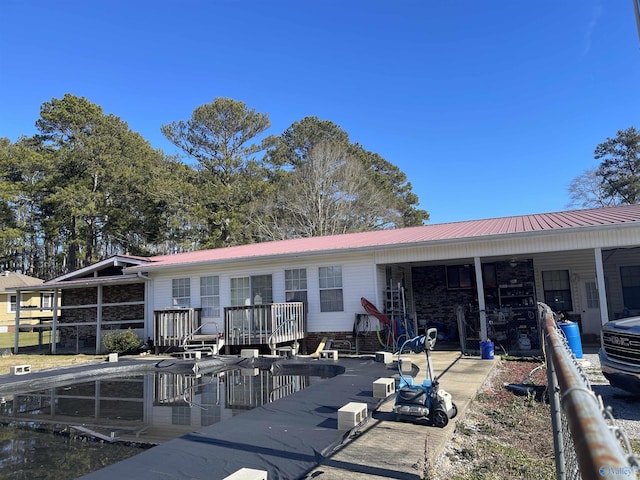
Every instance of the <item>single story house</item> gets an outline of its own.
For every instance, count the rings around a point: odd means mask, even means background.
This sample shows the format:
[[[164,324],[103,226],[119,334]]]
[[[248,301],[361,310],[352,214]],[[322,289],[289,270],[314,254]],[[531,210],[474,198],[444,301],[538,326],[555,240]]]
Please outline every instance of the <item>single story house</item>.
[[[26,330],[31,325],[37,324],[43,320],[51,320],[53,312],[53,293],[51,289],[38,289],[30,291],[31,287],[43,285],[44,280],[12,271],[0,271],[0,333],[14,332],[16,312],[19,308],[21,312],[21,324]],[[20,304],[18,298],[16,289],[22,289]]]
[[[440,338],[474,349],[482,339],[493,339],[508,351],[529,351],[539,348],[536,321],[537,302],[543,302],[578,324],[584,337],[596,340],[603,322],[640,311],[640,205],[620,206],[467,221],[330,236],[276,241],[151,257],[116,256],[91,266],[45,282],[41,287],[62,296],[61,308],[54,310],[52,327],[59,331],[59,341],[51,350],[82,347],[102,351],[101,338],[108,329],[137,328],[141,337],[162,346],[180,346],[176,341],[197,333],[223,337],[228,347],[247,345],[278,345],[292,340],[301,342],[308,354],[326,337],[372,352],[385,343],[384,324],[364,310],[362,298],[367,300],[390,319],[402,319],[409,335],[427,326],[438,326]]]

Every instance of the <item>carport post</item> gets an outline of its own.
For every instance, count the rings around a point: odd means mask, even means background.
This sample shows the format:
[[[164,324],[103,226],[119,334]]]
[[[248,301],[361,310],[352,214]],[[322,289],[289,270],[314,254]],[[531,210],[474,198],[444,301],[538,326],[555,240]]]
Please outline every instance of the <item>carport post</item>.
[[[14,344],[14,354],[18,354],[19,344],[19,331],[20,319],[21,291],[17,289],[16,294],[16,300],[15,321]]]
[[[480,327],[480,341],[482,342],[487,340],[487,328],[484,293],[484,287],[483,282],[481,261],[480,257],[474,257],[474,265],[476,280]]]
[[[602,256],[602,249],[598,247],[594,249],[595,256],[596,278],[600,308],[601,322],[603,325],[609,321],[608,308],[606,293],[604,270]]]

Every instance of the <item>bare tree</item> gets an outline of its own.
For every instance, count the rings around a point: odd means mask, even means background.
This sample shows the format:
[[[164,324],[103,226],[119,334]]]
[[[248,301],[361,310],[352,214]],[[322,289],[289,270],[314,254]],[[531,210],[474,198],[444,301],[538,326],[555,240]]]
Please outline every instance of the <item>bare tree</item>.
[[[585,170],[581,175],[574,178],[569,185],[568,189],[570,200],[568,207],[573,208],[593,208],[623,204],[622,199],[617,196],[612,196],[607,192],[603,186],[603,179],[598,174],[598,170],[594,168]]]
[[[319,236],[384,228],[393,214],[385,205],[385,196],[375,188],[360,161],[348,155],[345,146],[334,142],[322,142],[312,148],[305,161],[289,172],[283,179],[268,205],[261,205],[261,214],[255,216],[255,221],[264,239],[274,239]]]

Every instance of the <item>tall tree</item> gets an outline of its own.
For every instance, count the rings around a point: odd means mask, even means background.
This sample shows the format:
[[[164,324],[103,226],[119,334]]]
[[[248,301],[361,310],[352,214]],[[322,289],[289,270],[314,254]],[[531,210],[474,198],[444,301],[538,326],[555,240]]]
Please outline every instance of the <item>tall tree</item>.
[[[113,115],[105,115],[101,107],[83,99],[66,93],[63,98],[44,103],[41,109],[41,117],[36,123],[40,133],[36,137],[44,149],[54,155],[55,173],[48,177],[49,191],[44,207],[52,220],[47,223],[50,235],[55,234],[62,237],[67,248],[68,262],[66,269],[70,270],[87,265],[107,255],[142,251],[148,239],[156,239],[158,225],[153,219],[159,209],[146,188],[161,172],[163,154],[155,150],[138,134],[130,130],[125,122]]]
[[[422,224],[428,217],[427,212],[416,207],[418,200],[402,172],[379,155],[367,151],[360,145],[350,143],[348,134],[334,123],[313,117],[307,117],[293,124],[283,133],[275,147],[268,152],[267,159],[270,166],[270,200],[266,207],[259,205],[265,212],[262,216],[253,216],[264,239],[330,234]]]
[[[601,161],[597,174],[602,180],[602,184],[605,195],[613,199],[619,198],[624,204],[637,204],[640,200],[640,133],[633,126],[625,130],[618,130],[616,138],[609,138],[595,148],[594,158]]]
[[[163,134],[197,163],[199,173],[196,179],[199,195],[198,202],[202,215],[198,247],[216,247],[251,242],[254,236],[248,228],[248,205],[264,192],[264,172],[256,155],[273,144],[274,138],[268,136],[261,138],[271,125],[268,116],[247,107],[244,103],[227,98],[215,98],[212,103],[197,107],[189,120],[173,122],[162,126]]]

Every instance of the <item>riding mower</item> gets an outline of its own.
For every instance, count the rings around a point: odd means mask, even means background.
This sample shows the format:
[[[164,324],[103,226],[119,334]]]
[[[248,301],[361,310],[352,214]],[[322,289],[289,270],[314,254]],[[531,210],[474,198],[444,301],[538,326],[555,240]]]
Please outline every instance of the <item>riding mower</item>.
[[[424,336],[418,336],[404,342],[399,351],[399,355],[408,350],[414,353],[426,352],[428,377],[423,380],[422,384],[415,384],[412,376],[404,376],[402,372],[400,358],[398,362],[398,367],[400,374],[400,381],[397,389],[393,412],[397,414],[398,420],[409,418],[416,421],[426,421],[430,424],[441,428],[445,427],[449,421],[456,416],[458,411],[457,406],[453,403],[451,394],[439,388],[438,379],[434,375],[429,352],[434,348],[438,333],[436,328],[429,328]]]

